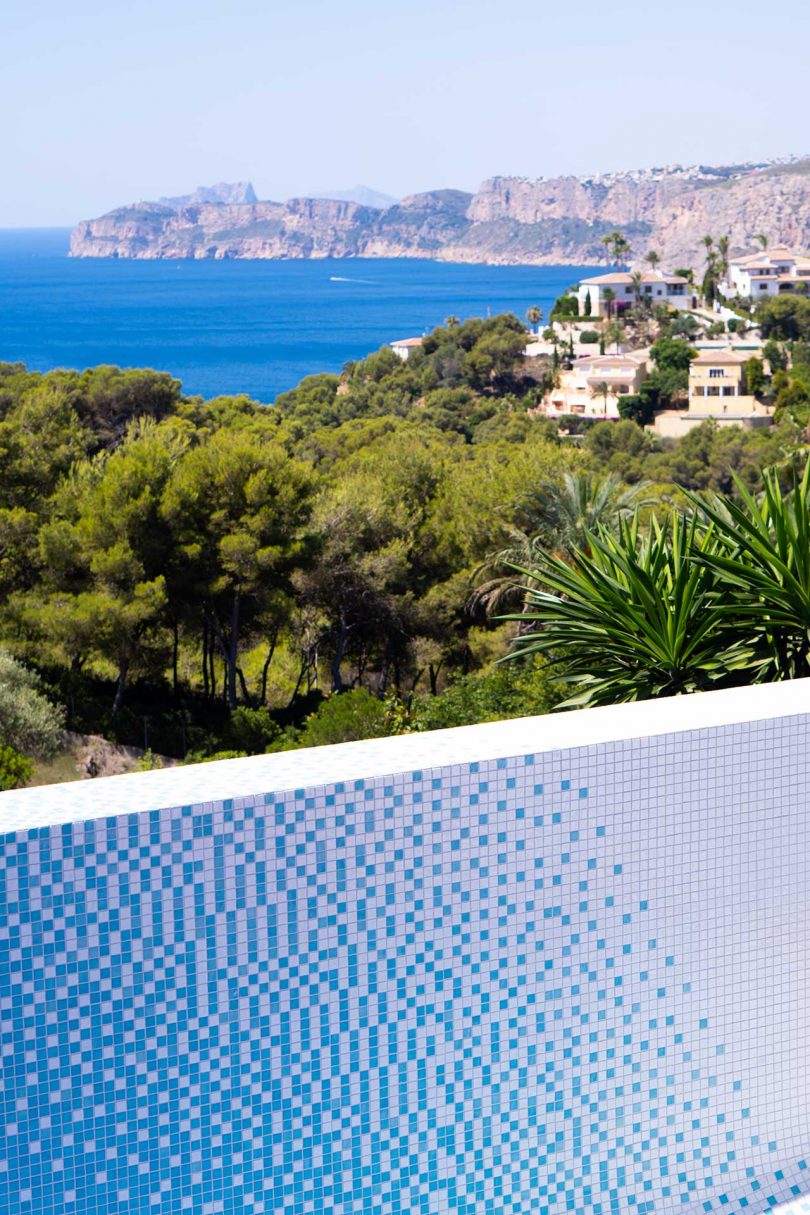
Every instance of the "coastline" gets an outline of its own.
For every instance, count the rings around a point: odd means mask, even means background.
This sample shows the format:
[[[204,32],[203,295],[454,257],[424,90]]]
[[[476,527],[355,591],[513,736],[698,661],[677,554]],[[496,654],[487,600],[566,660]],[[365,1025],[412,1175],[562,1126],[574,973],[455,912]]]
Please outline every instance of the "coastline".
[[[344,254],[317,253],[311,254],[253,254],[197,253],[182,255],[174,253],[148,252],[125,254],[86,253],[75,254],[69,251],[66,255],[70,261],[136,261],[219,262],[228,261],[251,262],[314,262],[337,261],[344,262],[415,261],[439,263],[446,265],[467,265],[512,268],[526,267],[583,266],[582,259],[572,256],[539,255],[535,257],[519,259],[505,257],[465,256],[453,251],[442,251],[432,256],[423,250],[408,250],[392,251],[386,250],[378,253]]]

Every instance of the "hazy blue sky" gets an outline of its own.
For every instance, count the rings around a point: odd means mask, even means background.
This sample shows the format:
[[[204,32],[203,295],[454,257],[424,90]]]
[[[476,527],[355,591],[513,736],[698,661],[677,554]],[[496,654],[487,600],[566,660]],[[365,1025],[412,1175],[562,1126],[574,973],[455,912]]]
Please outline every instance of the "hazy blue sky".
[[[807,151],[806,112],[807,24],[805,0],[782,0],[771,7],[748,0],[613,0],[411,1],[407,4],[370,0],[171,0],[7,0],[2,7],[3,66],[0,70],[0,225],[68,225],[124,202],[182,192],[219,180],[251,179],[260,197],[273,198],[362,183],[398,195],[443,185],[473,189],[487,176],[504,173],[537,176],[683,162],[725,162]]]

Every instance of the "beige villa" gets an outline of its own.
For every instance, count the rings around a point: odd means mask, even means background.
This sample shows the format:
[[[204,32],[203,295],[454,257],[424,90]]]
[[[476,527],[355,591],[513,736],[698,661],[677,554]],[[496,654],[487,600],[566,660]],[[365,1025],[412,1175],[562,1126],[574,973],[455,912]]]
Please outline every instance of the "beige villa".
[[[570,414],[601,418],[615,419],[619,417],[618,402],[621,396],[638,392],[648,373],[646,352],[600,355],[578,359],[570,370],[560,370],[555,387],[548,392],[541,411],[552,417]]]
[[[664,437],[678,437],[709,419],[721,426],[740,426],[750,429],[771,425],[773,410],[749,393],[745,374],[745,365],[752,353],[737,351],[729,347],[721,350],[706,350],[690,363],[688,409],[664,410],[655,416],[654,431]]]

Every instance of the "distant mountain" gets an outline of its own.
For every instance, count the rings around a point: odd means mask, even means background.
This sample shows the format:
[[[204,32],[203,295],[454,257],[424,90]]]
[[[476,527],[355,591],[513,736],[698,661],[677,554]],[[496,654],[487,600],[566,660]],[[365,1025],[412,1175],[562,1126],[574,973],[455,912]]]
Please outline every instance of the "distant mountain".
[[[538,179],[495,177],[485,182],[474,195],[448,188],[410,196],[385,208],[336,198],[293,198],[286,202],[256,201],[251,185],[213,186],[182,199],[134,204],[77,225],[71,237],[71,255],[77,257],[176,258],[254,258],[405,257],[497,264],[592,264],[605,260],[604,236],[618,228],[630,242],[635,260],[654,248],[669,267],[692,266],[699,271],[705,261],[704,235],[728,236],[732,253],[751,248],[757,233],[766,233],[772,245],[785,244],[800,251],[810,247],[810,158],[755,165],[668,167],[591,176]]]
[[[187,205],[210,204],[250,204],[258,201],[251,182],[239,182],[237,183],[220,183],[210,186],[200,186],[191,194],[179,196],[159,198],[158,202],[176,211]]]
[[[317,192],[309,194],[311,198],[354,202],[362,206],[380,210],[385,210],[397,204],[400,199],[362,185],[358,185],[352,188]]]

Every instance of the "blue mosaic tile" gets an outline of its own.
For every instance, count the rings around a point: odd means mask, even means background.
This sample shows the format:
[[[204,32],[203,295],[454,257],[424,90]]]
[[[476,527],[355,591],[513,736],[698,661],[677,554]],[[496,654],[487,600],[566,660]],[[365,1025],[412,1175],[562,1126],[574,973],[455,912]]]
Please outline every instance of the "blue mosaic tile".
[[[0,839],[0,1210],[11,1215],[235,1215],[254,1213],[365,1215],[591,1215],[767,1211],[787,1202],[786,1215],[806,1215],[808,980],[802,927],[808,915],[808,719],[797,717],[398,773],[17,831]]]

